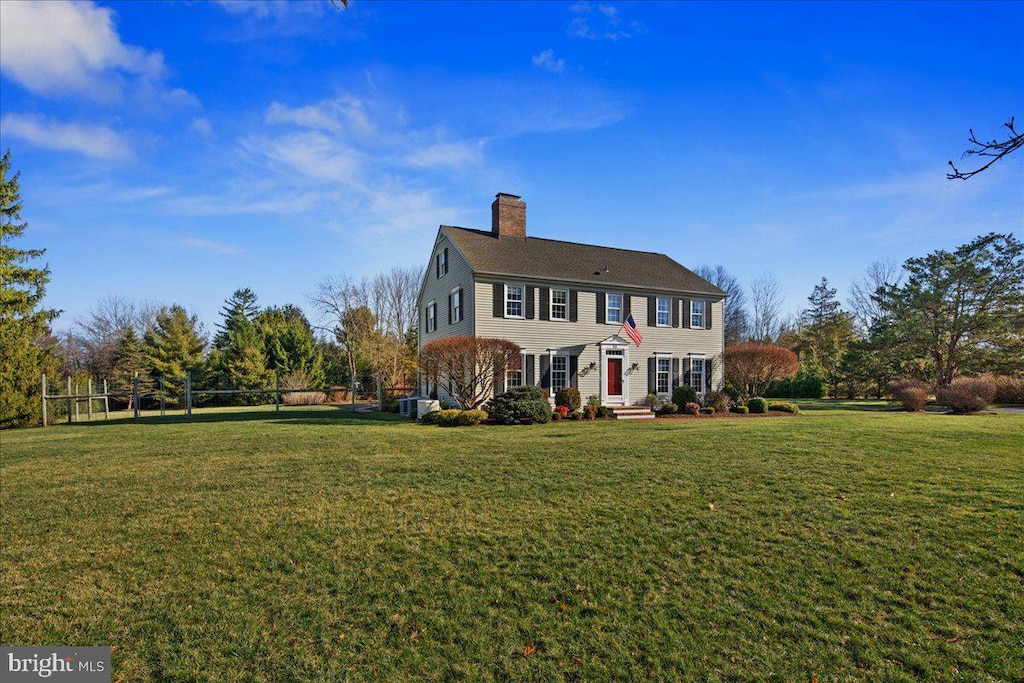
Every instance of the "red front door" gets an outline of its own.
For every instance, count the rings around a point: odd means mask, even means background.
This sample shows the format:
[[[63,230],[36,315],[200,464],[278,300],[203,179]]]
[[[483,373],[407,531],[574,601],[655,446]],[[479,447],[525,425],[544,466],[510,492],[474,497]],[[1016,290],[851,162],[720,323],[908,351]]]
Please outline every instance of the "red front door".
[[[622,396],[622,359],[609,357],[607,360],[607,369],[608,373],[607,386],[607,392],[609,397],[618,396]]]

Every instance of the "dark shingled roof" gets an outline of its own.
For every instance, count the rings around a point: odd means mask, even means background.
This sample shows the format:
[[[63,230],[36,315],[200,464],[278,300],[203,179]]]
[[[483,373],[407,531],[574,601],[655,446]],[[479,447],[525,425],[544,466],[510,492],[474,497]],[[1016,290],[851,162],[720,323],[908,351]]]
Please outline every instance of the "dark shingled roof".
[[[473,270],[479,274],[568,281],[593,284],[601,287],[614,286],[725,297],[725,292],[663,254],[605,247],[533,237],[497,237],[492,232],[441,225],[442,230],[469,261]]]

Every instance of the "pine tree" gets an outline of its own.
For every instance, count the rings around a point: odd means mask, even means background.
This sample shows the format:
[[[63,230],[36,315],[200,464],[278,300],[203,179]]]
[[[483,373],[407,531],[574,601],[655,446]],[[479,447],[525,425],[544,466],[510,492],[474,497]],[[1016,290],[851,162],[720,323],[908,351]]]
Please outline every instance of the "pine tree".
[[[229,336],[232,331],[244,323],[252,321],[259,312],[259,308],[257,304],[257,295],[248,288],[236,290],[226,302],[221,311],[223,318],[223,323],[218,327],[218,331],[214,338],[214,347],[222,350],[229,344]]]
[[[852,317],[843,310],[836,296],[837,289],[829,287],[828,279],[823,277],[808,299],[811,306],[803,311],[801,315],[800,354],[801,366],[820,366],[834,397],[843,378],[843,373],[840,369],[840,362],[847,347],[855,338]]]
[[[28,264],[46,253],[43,249],[17,249],[9,244],[13,239],[21,237],[28,225],[21,221],[20,172],[8,178],[10,167],[10,150],[0,159],[0,428],[29,425],[41,419],[41,374],[54,375],[59,365],[51,348],[43,348],[42,342],[50,335],[50,324],[60,312],[54,310],[38,308],[44,296],[50,273],[49,267],[33,268]]]
[[[184,392],[184,382],[186,374],[201,367],[206,341],[199,328],[197,316],[188,314],[179,304],[164,309],[158,314],[155,326],[149,328],[144,335],[144,353],[153,377],[164,379],[166,392],[171,396],[182,396]]]
[[[280,376],[292,373],[301,373],[307,387],[320,387],[324,380],[323,358],[307,320],[298,307],[289,305],[282,308],[270,308],[263,311],[256,317],[255,323],[264,340],[268,368]]]

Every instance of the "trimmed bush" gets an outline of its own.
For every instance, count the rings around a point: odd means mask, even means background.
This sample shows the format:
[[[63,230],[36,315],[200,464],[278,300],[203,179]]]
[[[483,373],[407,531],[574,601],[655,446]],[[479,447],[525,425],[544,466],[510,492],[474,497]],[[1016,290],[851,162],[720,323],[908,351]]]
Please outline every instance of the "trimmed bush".
[[[734,406],[731,410],[731,412],[739,414],[748,414],[750,409],[746,406]]]
[[[485,404],[485,409],[495,423],[501,425],[510,425],[540,423],[547,423],[551,418],[552,410],[546,398],[546,393],[536,387],[530,386],[512,387],[503,394],[494,397]]]
[[[685,385],[674,387],[672,394],[672,402],[678,406],[685,406],[689,403],[697,403],[697,394],[693,387]]]
[[[666,415],[671,414],[678,412],[678,407],[675,403],[669,402],[665,402],[662,406],[658,411],[659,415],[660,414]]]
[[[1020,378],[1004,375],[997,376],[989,375],[983,375],[984,378],[992,381],[995,386],[995,396],[993,402],[997,403],[1014,404],[1024,404],[1024,378]]]
[[[716,411],[717,410],[713,407],[708,406],[710,407],[706,407],[702,408],[701,412],[706,415],[714,415]]]
[[[570,410],[567,406],[563,404],[558,404],[555,408],[553,412],[553,417],[556,412],[560,418],[565,418],[569,416]]]
[[[433,411],[424,414],[420,420],[421,424],[426,425],[436,425],[440,423],[441,415],[441,411]]]
[[[757,414],[764,414],[768,413],[768,403],[764,398],[758,397],[753,397],[746,403],[750,413]]]
[[[583,419],[583,415],[581,411],[576,411],[569,414],[569,419],[574,420],[579,420]]]
[[[462,411],[455,409],[447,409],[445,410],[438,411],[438,416],[439,414],[437,425],[444,427],[452,427],[457,426],[460,415]]]
[[[705,394],[703,403],[704,407],[710,407],[715,409],[716,411],[723,412],[728,408],[729,397],[725,392],[719,391],[710,391]]]
[[[593,405],[589,403],[583,407],[583,413],[584,419],[589,420],[593,420],[598,416],[599,406]]]
[[[980,411],[987,407],[992,401],[996,393],[996,385],[990,380],[985,378],[978,377],[974,378],[960,378],[953,380],[949,387],[937,390],[937,403],[950,407],[954,412],[960,414]]]
[[[563,418],[562,413],[557,410],[554,410],[551,415],[551,420],[554,421],[559,421]]]
[[[684,408],[684,412],[687,414],[695,415],[699,414],[701,408],[699,403],[694,402],[690,402],[685,404]]]
[[[557,391],[555,397],[556,406],[564,406],[568,408],[570,413],[577,411],[581,408],[581,397],[578,389],[573,387],[567,387]]]
[[[459,412],[456,422],[458,426],[475,426],[480,424],[485,421],[488,417],[487,413],[482,410],[467,410]]]
[[[798,414],[800,411],[799,407],[795,404],[791,402],[775,401],[770,401],[767,408],[771,411],[776,411],[794,414]]]
[[[606,406],[601,405],[597,407],[597,418],[607,418],[609,411]]]
[[[889,393],[893,399],[899,402],[906,411],[913,412],[922,411],[932,390],[931,385],[924,381],[912,379],[904,379],[892,383],[889,387]]]

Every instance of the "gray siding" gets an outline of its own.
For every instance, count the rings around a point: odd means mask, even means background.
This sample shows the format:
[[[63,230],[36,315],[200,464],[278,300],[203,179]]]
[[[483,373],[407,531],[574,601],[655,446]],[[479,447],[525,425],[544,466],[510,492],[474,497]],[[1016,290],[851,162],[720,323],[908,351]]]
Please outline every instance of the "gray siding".
[[[578,313],[577,322],[539,320],[541,287],[568,287],[554,283],[524,283],[534,288],[535,319],[509,319],[493,316],[493,280],[478,279],[474,284],[475,320],[474,332],[477,336],[509,339],[520,345],[526,354],[545,355],[553,348],[579,357],[578,387],[584,400],[591,394],[601,395],[600,350],[597,344],[615,334],[629,341],[618,323],[597,323],[597,290],[572,288],[577,291]],[[689,358],[691,354],[704,354],[712,363],[712,388],[719,389],[723,386],[722,357],[724,349],[723,304],[721,300],[711,302],[711,329],[691,329],[648,326],[647,294],[610,289],[632,296],[631,313],[644,339],[640,348],[630,342],[626,367],[637,364],[637,370],[627,371],[628,404],[643,402],[648,393],[648,359],[658,353],[681,359]],[[537,360],[537,381],[540,381],[540,364]],[[682,298],[679,294],[662,293],[666,296]],[[588,369],[591,363],[595,364],[595,370]],[[508,279],[508,283],[523,283]]]

